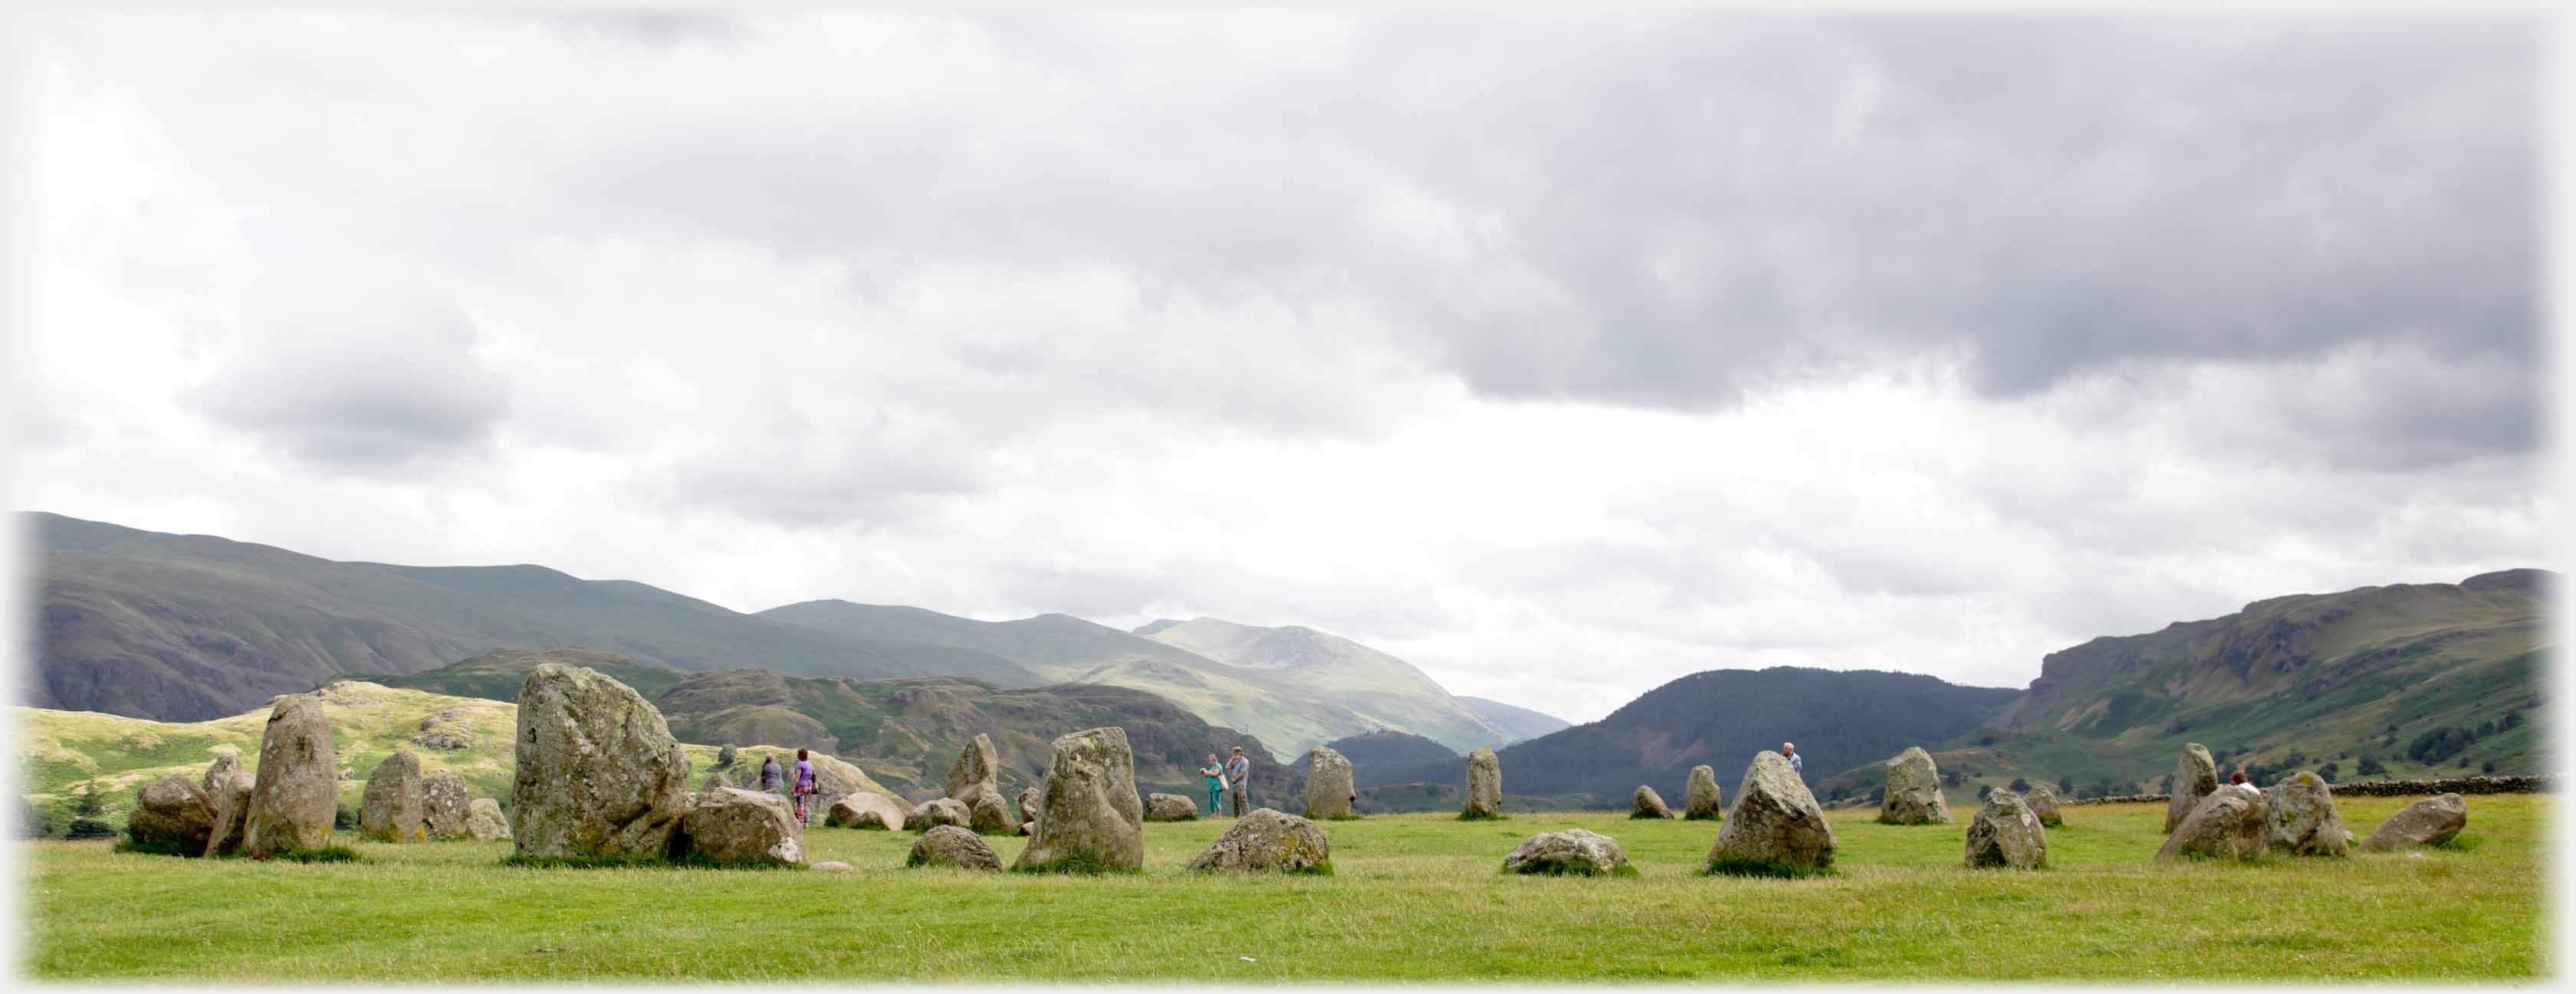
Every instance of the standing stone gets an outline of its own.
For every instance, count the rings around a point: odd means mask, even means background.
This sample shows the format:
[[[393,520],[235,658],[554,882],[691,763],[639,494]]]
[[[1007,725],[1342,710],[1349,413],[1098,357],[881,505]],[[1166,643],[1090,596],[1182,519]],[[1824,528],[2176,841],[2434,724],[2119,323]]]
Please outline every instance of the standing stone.
[[[1631,819],[1669,819],[1677,816],[1669,807],[1650,785],[1640,785],[1632,797]]]
[[[337,813],[338,772],[330,725],[321,702],[307,695],[291,695],[279,697],[266,724],[244,831],[243,854],[263,859],[284,852],[325,848]]]
[[[1017,797],[1017,806],[1024,830],[1022,834],[1027,834],[1026,830],[1030,828],[1030,823],[1037,821],[1039,810],[1040,790],[1036,787],[1025,788]]]
[[[2186,855],[2248,861],[2263,852],[2268,843],[2267,807],[2261,793],[2247,786],[2230,784],[2215,789],[2179,823],[2154,858],[2162,861]]]
[[[2171,780],[2164,832],[2171,833],[2194,812],[2203,799],[2211,795],[2219,787],[2214,758],[2201,743],[2189,743],[2182,750]]]
[[[1307,759],[1308,770],[1305,788],[1305,817],[1311,819],[1345,819],[1353,817],[1352,806],[1356,799],[1352,764],[1340,752],[1325,746],[1317,746],[1310,750]]]
[[[2382,852],[2417,846],[2437,845],[2453,838],[2465,827],[2467,819],[2465,800],[2458,793],[2447,793],[2413,803],[2392,816],[2360,843],[2363,852]]]
[[[2022,796],[2004,788],[1991,792],[1972,820],[1966,834],[1965,861],[1969,868],[1995,867],[2033,869],[2044,867],[2046,862],[2045,830],[2037,814]]]
[[[1016,833],[1019,820],[998,787],[998,758],[994,744],[988,735],[979,734],[962,750],[947,776],[948,796],[966,807],[970,817],[969,825],[975,832]]]
[[[1610,837],[1580,829],[1533,834],[1506,856],[1502,868],[1504,872],[1526,874],[1600,876],[1635,874],[1622,848]]]
[[[906,867],[947,866],[970,870],[997,871],[1001,869],[999,858],[977,833],[960,826],[942,825],[929,828],[913,846],[906,862]]]
[[[1836,842],[1831,828],[1808,788],[1783,755],[1767,750],[1758,754],[1749,766],[1705,864],[1705,872],[1747,875],[1800,875],[1830,868],[1836,852]]]
[[[2043,826],[2055,827],[2063,824],[2060,803],[2052,788],[2046,784],[2035,784],[2025,796],[2025,801]]]
[[[1050,768],[1044,782],[1037,827],[1012,868],[1018,870],[1140,870],[1143,858],[1142,806],[1135,783],[1133,757],[1123,728],[1103,727],[1068,734],[1053,740]]]
[[[419,758],[407,749],[398,749],[381,762],[368,779],[362,798],[360,813],[360,829],[367,838],[393,842],[425,841],[424,791]]]
[[[471,795],[463,778],[453,770],[441,770],[427,774],[422,781],[423,816],[428,838],[440,840],[464,838],[470,834],[467,825]]]
[[[683,817],[680,829],[687,854],[726,864],[761,864],[804,865],[803,829],[787,800],[766,792],[719,787],[702,793],[699,803]]]
[[[179,775],[172,775],[147,785],[139,791],[137,806],[129,816],[128,835],[135,845],[172,854],[193,857],[202,856],[208,849],[215,825],[213,808],[199,783]]]
[[[1714,777],[1713,767],[1698,764],[1691,769],[1686,786],[1684,818],[1688,820],[1720,820],[1724,815],[1722,793]]]
[[[964,805],[952,798],[942,797],[925,802],[918,808],[918,822],[908,819],[907,824],[918,830],[925,831],[932,827],[951,826],[971,829],[973,815]]]
[[[905,811],[899,803],[882,795],[871,792],[859,792],[839,798],[829,808],[826,818],[826,827],[845,827],[902,831],[905,824]]]
[[[1188,798],[1180,795],[1158,792],[1147,796],[1144,805],[1144,817],[1146,821],[1167,822],[1192,821],[1198,818],[1197,805]]]
[[[213,820],[213,826],[203,856],[219,856],[235,854],[241,848],[254,780],[250,772],[242,767],[238,750],[225,746],[216,753],[216,758],[201,782],[201,789],[208,801]]]
[[[690,808],[686,790],[690,764],[658,711],[628,686],[591,669],[546,662],[528,673],[518,702],[516,763],[510,820],[517,856],[537,858],[587,856],[668,856],[678,851],[673,840]]]
[[[1328,838],[1313,821],[1262,807],[1241,818],[1188,865],[1192,871],[1257,871],[1328,874],[1332,872]]]
[[[2282,781],[2263,793],[2267,806],[2267,821],[2271,848],[2294,855],[2343,857],[2349,855],[2349,835],[2340,819],[2329,784],[2313,771],[2303,771]]]
[[[1903,825],[1946,823],[1950,821],[1937,767],[1929,753],[1918,746],[1910,746],[1886,763],[1884,796],[1879,821],[1886,824]]]
[[[700,787],[700,791],[708,791],[735,786],[723,768],[710,770]]]
[[[1468,756],[1465,804],[1460,817],[1465,820],[1496,819],[1502,817],[1499,810],[1501,798],[1501,774],[1498,758],[1491,748],[1479,746]]]
[[[469,834],[478,841],[486,842],[511,839],[511,834],[508,821],[501,811],[496,800],[491,798],[475,798],[470,802],[467,821]]]

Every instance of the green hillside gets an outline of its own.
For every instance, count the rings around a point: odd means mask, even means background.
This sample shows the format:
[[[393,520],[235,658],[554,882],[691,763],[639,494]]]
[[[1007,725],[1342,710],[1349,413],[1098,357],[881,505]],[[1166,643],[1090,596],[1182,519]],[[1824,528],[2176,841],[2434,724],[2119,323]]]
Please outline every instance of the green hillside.
[[[1493,700],[1459,694],[1456,699],[1490,724],[1508,734],[1513,742],[1538,737],[1571,727],[1572,723],[1545,713]]]
[[[1342,637],[1302,626],[1257,627],[1205,617],[1183,622],[1160,620],[1137,630],[1144,637],[1241,669],[1250,681],[1278,685],[1282,703],[1331,706],[1357,722],[1311,740],[1289,739],[1298,752],[1318,742],[1360,732],[1388,729],[1422,735],[1461,753],[1479,746],[1497,747],[1515,737],[1487,722],[1418,669],[1396,657]]]

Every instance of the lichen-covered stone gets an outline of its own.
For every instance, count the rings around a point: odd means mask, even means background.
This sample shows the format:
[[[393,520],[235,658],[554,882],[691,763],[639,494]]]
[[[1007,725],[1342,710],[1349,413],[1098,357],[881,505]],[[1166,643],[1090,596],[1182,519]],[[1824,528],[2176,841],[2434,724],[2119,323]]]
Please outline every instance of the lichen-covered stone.
[[[470,834],[467,823],[472,797],[462,776],[452,770],[440,770],[429,773],[422,778],[423,819],[428,838],[438,840],[465,838]]]
[[[1352,807],[1356,799],[1353,764],[1335,749],[1317,745],[1308,752],[1305,791],[1305,817],[1312,819],[1338,819],[1353,817]]]
[[[1462,817],[1472,819],[1500,818],[1501,788],[1501,775],[1499,759],[1490,747],[1479,746],[1470,753],[1467,762],[1467,782]]]
[[[1188,798],[1170,793],[1153,793],[1146,798],[1144,804],[1144,817],[1146,821],[1167,822],[1192,821],[1198,818],[1197,806]]]
[[[2447,793],[2413,803],[2390,817],[2359,844],[2363,852],[2383,852],[2418,846],[2438,845],[2457,836],[2467,823],[2467,812],[2464,797],[2455,793]]]
[[[1534,834],[1517,846],[1503,861],[1502,869],[1506,872],[1524,874],[1607,876],[1634,872],[1622,848],[1610,837],[1579,829]]]
[[[2168,803],[2164,831],[2171,834],[2219,786],[2215,761],[2207,749],[2200,743],[2189,743],[2181,751],[2168,793]]]
[[[1969,868],[1998,867],[2020,869],[2044,868],[2046,861],[2046,832],[2037,814],[2022,796],[2007,789],[1993,790],[1974,816],[1966,832],[1965,861]]]
[[[136,807],[130,815],[127,828],[129,837],[134,844],[164,852],[192,857],[201,856],[207,851],[215,826],[214,811],[199,783],[181,775],[171,775],[146,785],[140,790]]]
[[[894,800],[872,792],[861,792],[838,798],[827,811],[825,823],[827,827],[841,827],[894,830],[901,831],[907,822],[904,807]]]
[[[1017,797],[1016,804],[1020,817],[1018,834],[1025,836],[1033,834],[1039,811],[1040,791],[1039,787],[1031,787],[1023,790]]]
[[[699,790],[704,791],[737,786],[723,769],[711,769],[702,782]]]
[[[2267,806],[2260,792],[2247,786],[2230,784],[2217,787],[2177,825],[2155,858],[2161,860],[2187,856],[2248,860],[2262,853],[2268,844]]]
[[[2349,855],[2349,833],[2340,819],[2329,784],[2315,772],[2301,771],[2265,791],[2270,848],[2293,855],[2341,857]]]
[[[906,862],[907,867],[948,866],[970,870],[997,871],[1002,868],[998,856],[978,834],[963,826],[951,825],[938,825],[927,830],[912,848]]]
[[[592,669],[545,662],[528,673],[518,702],[516,763],[510,819],[516,854],[530,858],[675,855],[679,850],[674,838],[691,807],[687,794],[689,763],[659,712],[632,689]]]
[[[1288,815],[1266,807],[1247,813],[1188,865],[1194,871],[1228,870],[1297,873],[1330,873],[1330,849],[1326,835],[1312,820]]]
[[[925,831],[933,827],[950,826],[972,829],[972,814],[963,804],[952,798],[943,797],[924,802],[916,811],[918,822],[908,820],[906,824],[916,830]]]
[[[949,797],[964,805],[969,815],[969,827],[978,832],[1015,833],[1020,820],[998,786],[999,763],[996,748],[988,735],[978,734],[962,751],[948,773],[947,782]]]
[[[1656,791],[1649,785],[1640,785],[1632,796],[1632,809],[1630,817],[1634,819],[1668,819],[1677,817]]]
[[[476,840],[485,842],[511,839],[509,823],[494,798],[475,798],[470,802],[468,814],[468,832]]]
[[[1132,752],[1123,728],[1105,727],[1071,733],[1054,739],[1049,772],[1043,783],[1038,825],[1012,868],[1023,870],[1067,869],[1133,871],[1141,869],[1143,859],[1142,804],[1136,787]]]
[[[199,784],[212,813],[213,825],[203,856],[232,855],[241,849],[254,779],[249,771],[242,766],[238,750],[228,746],[217,750],[215,760]]]
[[[2060,803],[2052,788],[2046,784],[2035,784],[2024,795],[2024,800],[2043,826],[2052,827],[2063,825]]]
[[[736,864],[767,863],[802,866],[806,861],[802,825],[796,820],[790,802],[770,793],[732,788],[719,788],[701,793],[699,801],[682,819],[681,828],[686,853],[721,863]]]
[[[1711,766],[1699,765],[1692,768],[1687,779],[1683,817],[1689,820],[1721,820],[1724,816],[1723,796]]]
[[[1707,871],[1746,874],[1803,874],[1830,868],[1838,848],[1831,828],[1804,782],[1781,753],[1766,750],[1758,754],[1749,766],[1705,864]]]
[[[1946,823],[1950,821],[1937,767],[1930,754],[1918,746],[1910,746],[1885,764],[1885,787],[1879,821],[1887,824],[1906,825]]]
[[[339,776],[331,729],[321,703],[307,694],[278,697],[265,726],[244,831],[243,854],[260,859],[285,852],[325,848],[329,843],[337,806]]]
[[[360,830],[368,839],[392,842],[425,841],[425,808],[422,772],[419,757],[407,749],[398,749],[375,767],[365,786],[360,809]]]

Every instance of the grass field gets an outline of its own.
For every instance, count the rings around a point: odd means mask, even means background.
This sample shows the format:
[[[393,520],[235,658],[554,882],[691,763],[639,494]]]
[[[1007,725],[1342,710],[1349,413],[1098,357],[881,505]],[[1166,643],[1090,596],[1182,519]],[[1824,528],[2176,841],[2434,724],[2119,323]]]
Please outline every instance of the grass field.
[[[2162,805],[2070,806],[2067,827],[2051,831],[2048,871],[1970,871],[1961,867],[1963,826],[1891,827],[1858,810],[1833,814],[1842,849],[1837,876],[1802,880],[1711,878],[1695,874],[1718,826],[1600,814],[1524,814],[1498,823],[1409,814],[1327,824],[1338,872],[1332,877],[1194,876],[1181,867],[1228,823],[1149,824],[1144,874],[1077,879],[900,868],[914,834],[816,828],[807,838],[814,860],[848,860],[858,872],[644,869],[543,870],[502,867],[508,844],[355,844],[363,863],[287,865],[111,853],[106,843],[24,842],[30,875],[25,973],[41,979],[298,981],[911,979],[1044,981],[1631,980],[2081,979],[2119,982],[2535,978],[2548,972],[2543,897],[2548,800],[2505,795],[2471,797],[2469,829],[2447,849],[2332,860],[2158,866]],[[1497,877],[1501,857],[1531,832],[1581,826],[1618,838],[1643,873],[1630,879]],[[2360,835],[2411,798],[2349,798],[2339,807]],[[1007,863],[1024,840],[991,839]]]

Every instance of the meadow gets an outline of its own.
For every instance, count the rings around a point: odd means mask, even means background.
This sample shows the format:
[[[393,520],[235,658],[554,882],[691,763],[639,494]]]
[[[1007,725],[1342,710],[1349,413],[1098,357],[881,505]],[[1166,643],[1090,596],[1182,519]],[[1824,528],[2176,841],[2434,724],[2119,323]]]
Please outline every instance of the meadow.
[[[811,859],[850,861],[856,872],[668,868],[539,869],[502,866],[508,843],[352,844],[362,861],[342,864],[259,863],[116,853],[104,842],[27,842],[25,974],[45,980],[412,981],[684,980],[1188,981],[2081,980],[2120,982],[2350,980],[2514,981],[2547,974],[2543,893],[2549,800],[2535,795],[2472,796],[2468,830],[2446,848],[2340,859],[2157,865],[2162,805],[2073,806],[2050,836],[2048,870],[1975,872],[1961,867],[1963,826],[1879,826],[1864,809],[1832,812],[1842,849],[1835,876],[1794,880],[1698,876],[1717,824],[1586,813],[1523,813],[1496,823],[1412,814],[1327,823],[1337,872],[1328,878],[1189,874],[1183,864],[1229,825],[1225,820],[1147,825],[1145,873],[1093,878],[902,869],[916,834],[817,828],[807,834]],[[1498,877],[1500,858],[1528,834],[1572,826],[1615,836],[1642,872],[1635,878]],[[2412,798],[2351,798],[2339,802],[2346,824],[2362,835]],[[1006,863],[1025,840],[989,838]]]

